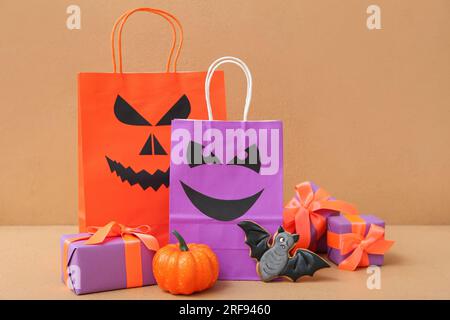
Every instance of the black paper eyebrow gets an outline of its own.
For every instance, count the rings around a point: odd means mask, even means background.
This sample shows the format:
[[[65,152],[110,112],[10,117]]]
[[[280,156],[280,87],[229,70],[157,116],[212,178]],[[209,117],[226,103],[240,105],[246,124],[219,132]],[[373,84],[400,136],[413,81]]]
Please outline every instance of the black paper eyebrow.
[[[239,165],[244,166],[258,173],[260,172],[261,164],[259,150],[256,145],[252,145],[245,150],[246,154],[246,155],[245,159],[241,159],[236,156],[229,162],[228,161],[228,165]],[[255,152],[256,152],[256,163],[250,163],[250,159],[251,155]]]
[[[151,126],[151,124],[142,116],[127,102],[118,94],[114,106],[114,111],[116,118],[124,124],[140,126]]]
[[[172,120],[177,119],[187,119],[191,111],[190,102],[186,95],[183,95],[159,121],[156,125],[158,126],[169,125],[170,125]]]
[[[188,164],[191,168],[194,167],[201,165],[208,164],[220,164],[220,162],[218,158],[211,152],[210,156],[204,157],[203,154],[203,149],[206,148],[202,145],[193,141],[191,141],[188,146],[187,153],[187,158]],[[201,163],[195,163],[196,158],[201,158]],[[199,153],[197,157],[196,157],[196,153]]]
[[[205,147],[197,142],[191,141],[188,146],[187,153],[187,163],[191,168],[206,164],[221,164],[219,159],[212,153],[207,157],[203,157],[203,150]],[[230,161],[226,165],[234,165],[243,166],[249,169],[258,173],[260,172],[261,165],[260,156],[259,150],[256,145],[252,145],[245,150],[246,154],[245,159],[241,159],[236,156]],[[250,157],[253,152],[256,152],[256,163],[250,163]],[[201,163],[195,163],[196,156],[195,158],[196,153],[199,154],[197,158],[201,159]]]

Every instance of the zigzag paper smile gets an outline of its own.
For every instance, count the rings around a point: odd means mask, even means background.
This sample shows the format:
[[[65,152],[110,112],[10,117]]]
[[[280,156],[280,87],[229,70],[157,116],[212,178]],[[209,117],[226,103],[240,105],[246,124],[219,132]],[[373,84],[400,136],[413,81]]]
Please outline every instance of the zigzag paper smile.
[[[164,172],[158,169],[155,173],[151,174],[144,170],[136,172],[130,167],[125,167],[120,163],[110,159],[106,155],[106,159],[112,174],[115,172],[122,182],[126,181],[132,186],[138,183],[142,189],[145,190],[151,186],[156,192],[164,184],[167,188],[169,185],[169,169]]]

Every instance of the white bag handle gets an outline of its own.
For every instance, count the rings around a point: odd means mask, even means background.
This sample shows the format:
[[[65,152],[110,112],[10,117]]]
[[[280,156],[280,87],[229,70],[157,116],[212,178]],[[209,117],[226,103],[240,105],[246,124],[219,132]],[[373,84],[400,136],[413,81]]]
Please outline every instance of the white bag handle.
[[[249,69],[247,65],[241,60],[235,57],[227,56],[218,59],[211,64],[207,72],[205,83],[205,95],[208,112],[209,120],[213,120],[212,110],[211,106],[210,97],[210,85],[211,79],[216,69],[221,65],[225,63],[232,63],[238,66],[242,69],[246,76],[247,82],[247,93],[246,97],[243,117],[243,121],[247,121],[247,118],[251,100],[252,92],[252,77]]]

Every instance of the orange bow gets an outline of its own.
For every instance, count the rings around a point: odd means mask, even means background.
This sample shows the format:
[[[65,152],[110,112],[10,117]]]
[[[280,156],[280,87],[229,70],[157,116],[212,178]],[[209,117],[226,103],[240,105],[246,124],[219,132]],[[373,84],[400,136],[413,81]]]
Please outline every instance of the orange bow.
[[[126,238],[127,234],[136,237],[150,250],[155,251],[159,249],[159,244],[156,238],[150,234],[149,235],[151,228],[147,225],[142,225],[134,228],[126,226],[113,221],[102,227],[95,227],[95,226],[87,228],[88,232],[94,234],[88,238],[88,240],[84,243],[89,245],[102,243],[109,237],[119,237]]]
[[[336,234],[329,232],[328,239],[328,244],[332,247],[339,248],[342,256],[352,252],[348,257],[339,264],[339,269],[353,271],[359,266],[369,266],[369,254],[376,254],[381,255],[388,251],[390,247],[394,244],[394,241],[384,239],[385,228],[371,223],[367,235],[364,237],[357,233]]]
[[[296,194],[285,207],[283,213],[283,226],[288,232],[300,234],[300,238],[294,249],[299,248],[309,248],[311,244],[311,234],[310,225],[312,224],[316,232],[316,240],[320,239],[324,234],[326,230],[326,218],[318,211],[322,209],[326,209],[349,214],[358,214],[357,210],[353,205],[343,201],[337,200],[330,200],[330,196],[324,189],[319,188],[315,193],[310,182],[304,182],[295,186]]]

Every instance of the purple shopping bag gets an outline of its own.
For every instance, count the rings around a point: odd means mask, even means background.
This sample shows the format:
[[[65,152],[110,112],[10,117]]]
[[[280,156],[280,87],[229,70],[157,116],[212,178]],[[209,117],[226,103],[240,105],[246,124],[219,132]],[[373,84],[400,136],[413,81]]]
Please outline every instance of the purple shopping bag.
[[[283,170],[282,121],[246,121],[251,98],[252,79],[249,69],[241,60],[231,57],[224,57],[215,61],[209,68],[205,84],[205,91],[209,120],[176,120],[172,121],[171,142],[170,191],[169,219],[170,229],[179,231],[188,242],[208,244],[218,256],[220,267],[219,280],[257,280],[256,261],[250,257],[244,233],[237,225],[241,220],[251,220],[259,224],[272,233],[281,225],[283,205]],[[243,121],[218,121],[212,119],[211,105],[209,97],[209,85],[215,70],[223,63],[232,63],[238,65],[245,72],[247,79],[247,95]],[[171,242],[176,242],[176,238],[171,238]]]

